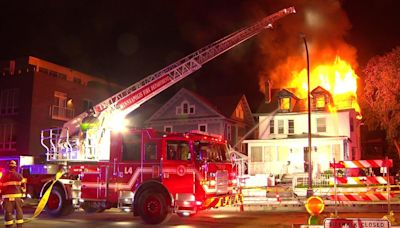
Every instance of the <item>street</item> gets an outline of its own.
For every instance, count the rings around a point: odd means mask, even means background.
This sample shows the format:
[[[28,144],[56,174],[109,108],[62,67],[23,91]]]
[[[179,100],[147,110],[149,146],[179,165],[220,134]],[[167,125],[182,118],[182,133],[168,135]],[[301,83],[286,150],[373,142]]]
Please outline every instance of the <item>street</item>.
[[[26,224],[25,227],[39,228],[48,227],[58,227],[60,228],[73,227],[77,228],[82,227],[94,227],[98,228],[103,227],[261,227],[288,228],[295,224],[306,224],[308,217],[307,212],[295,211],[288,212],[280,211],[250,210],[241,212],[235,208],[230,209],[219,209],[208,211],[204,211],[200,212],[195,216],[187,218],[181,218],[176,215],[172,215],[170,219],[164,224],[155,226],[143,224],[139,217],[133,217],[131,213],[127,213],[121,212],[117,209],[106,210],[105,212],[101,213],[87,214],[80,210],[66,217],[60,218],[53,218],[48,216],[44,213],[34,220]],[[342,218],[381,218],[387,213],[381,212],[347,212],[337,214]],[[26,208],[24,218],[29,218],[34,211]],[[395,214],[396,221],[400,221],[400,214]],[[325,218],[329,216],[328,211],[320,217]]]

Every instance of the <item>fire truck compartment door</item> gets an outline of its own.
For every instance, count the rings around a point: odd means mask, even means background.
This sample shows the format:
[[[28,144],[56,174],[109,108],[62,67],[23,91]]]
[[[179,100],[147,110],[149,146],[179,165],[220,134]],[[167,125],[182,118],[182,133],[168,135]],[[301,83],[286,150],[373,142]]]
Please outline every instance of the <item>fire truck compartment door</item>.
[[[162,170],[162,177],[163,183],[171,193],[195,193],[195,169],[192,163],[188,162],[180,161],[182,162],[176,161],[169,161],[164,163]]]
[[[108,196],[107,191],[109,172],[109,166],[100,166],[94,171],[84,172],[83,175],[82,179],[82,183],[81,198],[88,200],[88,199],[97,200],[106,200]]]

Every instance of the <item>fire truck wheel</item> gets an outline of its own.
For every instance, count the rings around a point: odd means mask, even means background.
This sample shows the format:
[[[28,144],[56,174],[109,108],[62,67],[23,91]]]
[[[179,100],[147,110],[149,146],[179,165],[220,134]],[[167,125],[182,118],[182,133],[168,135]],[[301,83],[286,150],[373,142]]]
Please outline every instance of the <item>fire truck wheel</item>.
[[[65,215],[72,212],[73,210],[72,202],[66,200],[64,192],[60,187],[56,186],[54,186],[50,194],[48,201],[46,205],[46,211],[50,216],[57,217]]]
[[[138,212],[143,221],[148,224],[158,224],[166,222],[170,217],[172,213],[169,213],[169,210],[167,202],[165,195],[159,192],[147,191],[146,191],[142,193],[142,194],[139,198],[139,210]]]

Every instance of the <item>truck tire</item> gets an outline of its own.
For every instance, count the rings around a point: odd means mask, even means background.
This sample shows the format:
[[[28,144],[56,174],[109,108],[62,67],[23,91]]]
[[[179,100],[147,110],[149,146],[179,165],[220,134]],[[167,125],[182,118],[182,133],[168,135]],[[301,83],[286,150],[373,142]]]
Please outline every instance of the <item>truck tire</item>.
[[[145,223],[150,224],[160,224],[166,222],[170,218],[171,214],[169,209],[169,205],[167,203],[167,199],[165,195],[159,192],[151,191],[144,191],[139,197],[138,213],[141,218]]]
[[[46,211],[50,216],[54,217],[58,217],[63,216],[69,214],[73,212],[73,206],[71,201],[66,199],[64,191],[58,186],[54,186],[50,194],[48,201],[46,205]]]

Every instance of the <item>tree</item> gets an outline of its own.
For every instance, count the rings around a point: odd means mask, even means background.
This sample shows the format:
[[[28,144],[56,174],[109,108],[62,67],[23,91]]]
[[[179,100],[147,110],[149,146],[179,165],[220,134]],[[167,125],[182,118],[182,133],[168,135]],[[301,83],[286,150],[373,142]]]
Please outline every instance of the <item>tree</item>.
[[[360,104],[362,108],[365,122],[369,129],[380,129],[386,131],[386,138],[390,146],[393,142],[400,156],[399,138],[400,140],[400,47],[396,47],[390,52],[382,56],[373,57],[367,64],[363,71],[364,81],[365,83],[363,92],[360,96]]]

